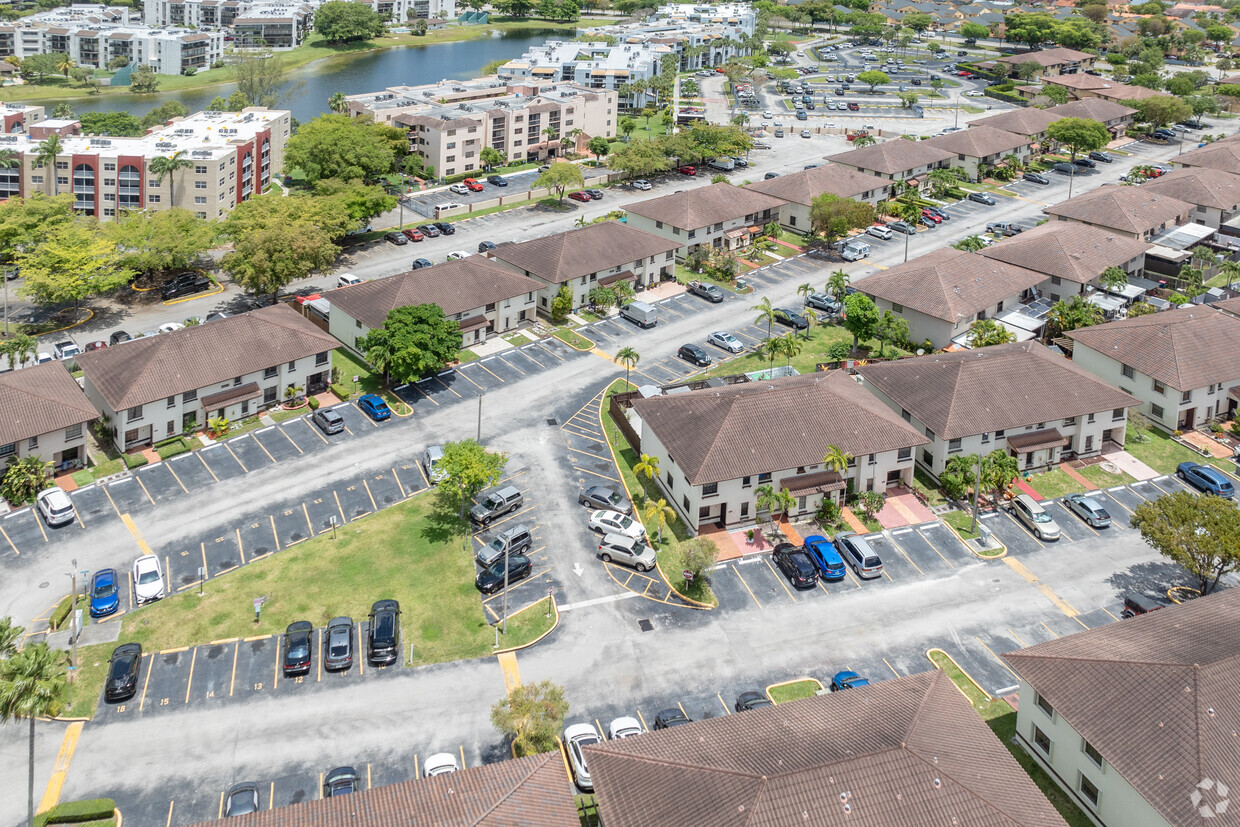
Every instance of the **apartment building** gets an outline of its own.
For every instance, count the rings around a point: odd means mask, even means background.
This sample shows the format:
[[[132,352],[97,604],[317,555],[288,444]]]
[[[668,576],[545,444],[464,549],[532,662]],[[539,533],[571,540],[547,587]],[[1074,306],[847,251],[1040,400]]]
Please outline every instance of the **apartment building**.
[[[1110,267],[1119,267],[1130,280],[1139,276],[1144,272],[1145,253],[1154,246],[1150,242],[1115,233],[1105,229],[1075,222],[1048,222],[980,251],[981,256],[1043,274],[1049,279],[1038,290],[1052,302],[1078,294],[1089,294],[1099,287],[1101,274]],[[1119,290],[1127,299],[1132,291]]]
[[[32,105],[21,103],[0,103],[0,134],[18,134],[27,132],[32,125],[39,123],[46,118],[45,108],[40,105]]]
[[[43,121],[28,135],[0,135],[0,149],[9,149],[21,156],[20,176],[0,176],[0,198],[43,193],[73,192],[77,212],[105,219],[116,218],[117,212],[182,207],[205,219],[221,219],[238,204],[267,190],[274,170],[282,168],[283,151],[290,133],[290,112],[251,106],[237,113],[203,111],[172,122],[141,137],[100,138],[79,135],[80,125],[73,121]],[[150,174],[150,162],[157,157],[171,157],[180,152],[194,164],[161,180]],[[54,172],[36,160],[40,140],[51,130],[61,136],[62,154],[56,159]]]
[[[254,5],[236,17],[233,24],[233,33],[238,45],[246,46],[264,43],[267,47],[277,49],[289,49],[301,45],[307,35],[312,31],[315,5],[308,2],[271,2]]]
[[[762,233],[766,224],[780,218],[780,210],[787,203],[780,198],[746,187],[737,187],[725,181],[706,186],[677,192],[628,205],[628,226],[652,233],[679,244],[676,254],[679,259],[698,247],[733,250],[745,246]]]
[[[144,21],[148,26],[169,26],[224,27],[231,26],[239,14],[250,8],[253,4],[247,0],[146,0],[143,7]]]
[[[805,232],[811,227],[810,214],[813,199],[825,193],[830,193],[842,198],[850,198],[875,205],[890,196],[892,188],[890,181],[838,165],[813,166],[813,168],[747,184],[745,188],[778,198],[785,202],[779,209],[779,224],[792,231]]]
[[[61,361],[53,361],[4,372],[0,376],[0,462],[13,457],[39,456],[57,471],[85,462],[87,455],[87,427],[100,415]]]
[[[1194,205],[1165,194],[1158,194],[1141,187],[1117,185],[1105,185],[1096,189],[1044,208],[1043,213],[1058,221],[1073,221],[1109,230],[1132,238],[1148,240],[1165,230],[1190,223],[1195,210]]]

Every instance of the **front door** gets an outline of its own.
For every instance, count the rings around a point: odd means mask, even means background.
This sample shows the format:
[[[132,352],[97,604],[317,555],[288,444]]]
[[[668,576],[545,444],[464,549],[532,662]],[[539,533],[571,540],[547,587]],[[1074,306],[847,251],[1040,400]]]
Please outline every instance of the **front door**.
[[[1188,409],[1182,412],[1178,428],[1183,431],[1190,430],[1195,427],[1195,408],[1191,409]]]

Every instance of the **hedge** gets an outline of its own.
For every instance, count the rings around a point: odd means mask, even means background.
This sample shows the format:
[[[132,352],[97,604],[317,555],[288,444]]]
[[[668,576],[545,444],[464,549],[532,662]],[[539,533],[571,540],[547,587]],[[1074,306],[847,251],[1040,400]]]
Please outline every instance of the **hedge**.
[[[141,467],[149,463],[147,459],[142,453],[127,453],[123,455],[125,466],[131,470]]]
[[[105,822],[114,824],[115,800],[108,798],[100,798],[73,802],[65,802],[57,805],[36,817],[36,825],[45,824],[77,824]]]
[[[343,401],[347,401],[350,397],[350,391],[342,385],[336,384],[331,384],[330,387],[331,391],[339,398]]]
[[[318,399],[314,397],[309,397],[308,402],[309,406],[312,411],[316,410],[320,407],[320,403]]]
[[[189,452],[192,449],[184,437],[179,437],[174,440],[170,441],[162,446],[157,448],[157,452],[160,457],[165,460],[178,455]]]
[[[58,630],[68,617],[72,609],[72,595],[68,595],[61,601],[53,612],[49,619],[49,625],[54,630]],[[82,598],[85,599],[85,594]]]

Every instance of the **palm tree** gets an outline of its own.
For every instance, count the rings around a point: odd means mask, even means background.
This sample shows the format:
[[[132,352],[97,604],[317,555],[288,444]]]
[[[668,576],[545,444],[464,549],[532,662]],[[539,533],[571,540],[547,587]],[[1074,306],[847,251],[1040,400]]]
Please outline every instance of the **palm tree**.
[[[77,117],[71,104],[65,103],[59,103],[53,110],[52,117],[56,119],[67,120],[75,120]]]
[[[1024,168],[1024,164],[1017,155],[1009,153],[1001,159],[1005,166],[1014,173],[1018,173]]]
[[[841,269],[838,269],[831,273],[826,283],[826,291],[838,302],[842,305],[847,295],[847,291],[850,281],[850,275]]]
[[[58,195],[58,179],[56,167],[57,156],[64,150],[59,135],[52,134],[38,145],[35,157],[35,165],[50,165],[53,188],[53,196]]]
[[[797,337],[795,331],[789,331],[788,333],[774,340],[779,344],[781,353],[786,359],[786,365],[790,365],[791,359],[800,354],[804,348],[805,341]]]
[[[384,375],[384,383],[389,385],[389,371],[396,357],[396,351],[386,339],[371,343],[365,353],[365,358],[371,366]]]
[[[1228,260],[1223,262],[1220,266],[1220,271],[1227,279],[1227,284],[1229,289],[1235,281],[1240,278],[1240,262],[1232,260]]]
[[[828,445],[826,453],[823,458],[823,464],[826,471],[834,471],[842,476],[847,470],[854,458],[853,454],[841,450],[837,447],[833,445]]]
[[[757,511],[767,511],[773,530],[775,522],[774,516],[778,507],[779,499],[772,485],[768,484],[764,484],[755,488],[755,502]]]
[[[915,226],[919,223],[922,216],[921,209],[917,204],[910,202],[906,202],[901,204],[899,212],[901,219]]]
[[[70,73],[76,66],[75,62],[67,54],[63,54],[56,64],[57,71],[61,71],[67,79]]]
[[[625,346],[619,350],[616,356],[616,361],[623,365],[626,370],[626,387],[632,387],[629,378],[631,369],[639,363],[640,359],[640,355],[635,349],[630,346]]]
[[[769,359],[769,370],[773,371],[773,364],[776,356],[783,354],[784,350],[783,341],[782,337],[773,337],[765,339],[758,348],[759,352],[767,355]]]
[[[1100,276],[1099,284],[1104,290],[1113,291],[1119,291],[1129,283],[1127,273],[1121,268],[1117,266],[1110,266],[1104,270]]]
[[[15,151],[7,149],[0,149],[0,169],[13,169],[21,166],[21,157]]]
[[[676,514],[673,508],[661,497],[658,501],[648,501],[643,510],[643,517],[646,522],[653,522],[657,527],[657,541],[660,546],[662,542],[662,532],[664,528],[674,523],[676,519]]]
[[[775,309],[771,304],[769,298],[764,297],[761,303],[750,308],[752,310],[758,311],[760,315],[755,321],[755,324],[767,323],[768,327],[768,339],[772,336],[773,324],[775,317]]]
[[[10,354],[10,364],[14,367],[23,367],[36,357],[38,343],[35,337],[19,332],[5,343],[6,352]]]
[[[881,200],[875,206],[874,211],[876,217],[888,217],[894,215],[897,210],[897,204],[889,200]]]
[[[347,111],[347,104],[345,96],[343,92],[337,91],[330,96],[328,101],[329,109],[335,113],[341,114]]]
[[[187,150],[178,150],[170,157],[158,156],[149,161],[149,171],[161,185],[165,177],[169,177],[169,209],[175,205],[174,179],[176,171],[193,166],[192,160],[186,157]]]
[[[812,308],[806,307],[801,310],[801,315],[807,320],[807,325],[804,338],[808,341],[811,329],[818,323],[819,319],[817,312]]]
[[[639,462],[634,465],[633,471],[639,477],[644,478],[643,483],[643,497],[645,501],[649,501],[648,482],[657,478],[660,472],[660,463],[658,457],[642,453],[640,456]]]
[[[968,343],[971,348],[977,348],[1007,343],[1015,341],[1015,336],[1010,329],[997,323],[994,319],[987,318],[975,321],[968,330]]]
[[[49,649],[43,642],[26,647],[20,652],[4,661],[0,673],[0,723],[25,718],[29,723],[28,826],[34,827],[35,719],[57,715],[62,707],[61,698],[65,684],[64,652]]]
[[[809,283],[803,283],[797,287],[797,294],[803,298],[807,297],[811,294],[815,292],[814,286]]]

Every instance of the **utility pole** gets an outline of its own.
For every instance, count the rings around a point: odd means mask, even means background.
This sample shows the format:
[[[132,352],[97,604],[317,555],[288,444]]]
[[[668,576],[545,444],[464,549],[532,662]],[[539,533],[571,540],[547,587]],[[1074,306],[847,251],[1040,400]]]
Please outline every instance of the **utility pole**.
[[[976,481],[973,502],[973,515],[971,527],[971,533],[977,534],[978,514],[978,502],[981,482],[982,460],[981,454],[979,452],[978,457]]]
[[[68,574],[71,578],[72,599],[70,619],[71,633],[71,652],[69,670],[69,688],[70,692],[69,703],[72,707],[73,699],[73,688],[76,669],[76,646],[79,631],[77,627],[78,623],[77,616],[77,591],[76,587],[77,577],[77,559],[71,559],[72,571]]]
[[[478,395],[478,407],[477,422],[476,441],[481,445],[481,433],[482,411],[483,396],[480,392]]]
[[[954,128],[958,128],[959,116],[960,103],[961,91],[958,89],[955,98],[955,107]]]

